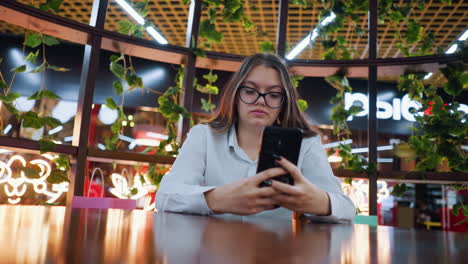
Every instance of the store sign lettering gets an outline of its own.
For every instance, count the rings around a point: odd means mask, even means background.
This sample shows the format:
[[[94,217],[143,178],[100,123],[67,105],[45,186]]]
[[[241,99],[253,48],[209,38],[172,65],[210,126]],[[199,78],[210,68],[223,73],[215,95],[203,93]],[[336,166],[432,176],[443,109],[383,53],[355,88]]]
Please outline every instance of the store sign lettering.
[[[388,119],[399,120],[404,119],[411,122],[415,122],[415,116],[423,114],[420,112],[415,114],[411,113],[412,109],[418,110],[421,106],[420,103],[409,98],[408,93],[401,98],[393,98],[391,103],[384,101],[377,101],[377,114],[376,112],[377,119]],[[345,93],[345,109],[349,109],[353,105],[361,105],[363,108],[363,110],[354,116],[360,117],[368,115],[368,98],[366,94],[360,93]],[[468,113],[468,106],[464,104],[460,104],[459,110]],[[353,121],[353,116],[350,116],[346,121]]]

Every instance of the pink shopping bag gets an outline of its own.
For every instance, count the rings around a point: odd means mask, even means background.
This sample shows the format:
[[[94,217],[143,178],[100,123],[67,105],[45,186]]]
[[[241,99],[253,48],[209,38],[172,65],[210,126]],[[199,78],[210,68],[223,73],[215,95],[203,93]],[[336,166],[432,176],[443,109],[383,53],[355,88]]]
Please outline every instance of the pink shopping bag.
[[[116,198],[104,197],[104,179],[102,170],[99,168],[94,168],[90,181],[91,182],[93,181],[96,170],[100,172],[101,178],[102,189],[100,197],[89,197],[91,184],[89,185],[88,190],[88,196],[74,196],[72,202],[72,208],[91,208],[106,209],[110,208],[117,209],[124,209],[131,210],[136,209],[136,200],[130,199],[124,199]]]

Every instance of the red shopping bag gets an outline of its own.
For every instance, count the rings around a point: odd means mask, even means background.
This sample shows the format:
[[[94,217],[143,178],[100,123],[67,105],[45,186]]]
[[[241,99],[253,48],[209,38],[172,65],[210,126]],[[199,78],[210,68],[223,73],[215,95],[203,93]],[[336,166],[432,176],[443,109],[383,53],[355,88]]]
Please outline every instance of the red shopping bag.
[[[89,197],[91,189],[91,183],[88,187],[87,196],[74,196],[72,202],[72,208],[91,208],[106,209],[110,208],[117,209],[124,209],[131,210],[136,209],[136,200],[130,199],[125,199],[104,197],[104,178],[102,170],[99,168],[94,168],[90,181],[92,183],[97,170],[100,174],[101,178],[101,185],[102,185],[100,197]]]

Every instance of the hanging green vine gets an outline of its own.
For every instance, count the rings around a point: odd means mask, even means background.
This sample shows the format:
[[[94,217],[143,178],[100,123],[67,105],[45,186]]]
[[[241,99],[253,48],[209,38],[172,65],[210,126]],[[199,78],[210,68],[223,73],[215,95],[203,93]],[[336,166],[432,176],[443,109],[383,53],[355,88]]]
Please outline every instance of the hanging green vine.
[[[132,62],[132,57],[128,56],[121,52],[119,56],[111,55],[109,59],[110,61],[109,68],[116,78],[118,79],[113,82],[113,91],[116,96],[121,96],[120,104],[117,104],[112,97],[106,97],[106,105],[109,109],[118,111],[118,116],[114,123],[111,126],[112,137],[106,137],[104,144],[107,150],[117,150],[120,144],[119,135],[123,133],[124,128],[123,121],[127,119],[123,109],[125,94],[131,92],[136,89],[144,89],[143,80],[136,72]],[[144,36],[144,30],[147,25],[148,24],[142,25],[134,23],[128,19],[117,22],[119,33],[140,38]],[[148,6],[149,0],[143,1],[132,1],[131,4],[135,9],[143,18],[147,16],[149,11]],[[124,89],[125,85],[129,89]]]
[[[196,84],[195,89],[196,87],[196,90],[204,94],[208,94],[208,100],[201,98],[202,110],[203,110],[212,114],[216,106],[212,101],[212,97],[213,95],[217,95],[219,92],[219,88],[216,86],[214,84],[218,78],[218,74],[213,74],[213,73],[212,69],[208,74],[203,75],[203,77],[207,82],[207,84],[205,85]]]
[[[223,33],[216,30],[216,25],[218,18],[222,21],[230,23],[235,22],[241,23],[245,31],[249,32],[256,27],[254,24],[246,14],[244,9],[245,1],[239,0],[203,0],[202,9],[205,10],[208,18],[200,22],[199,35],[204,41],[201,46],[207,48],[211,48],[213,43],[221,43],[224,37]],[[191,1],[187,0],[184,2],[187,4]]]
[[[175,81],[175,85],[168,88],[165,93],[158,98],[159,107],[158,110],[167,120],[166,126],[168,134],[168,138],[161,142],[157,150],[157,155],[173,156],[178,154],[179,146],[176,140],[177,138],[176,127],[177,123],[181,117],[186,118],[191,118],[190,114],[187,109],[180,105],[181,97],[183,94],[183,89],[184,67],[185,66],[181,65],[176,76]],[[170,150],[165,149],[167,145],[171,146]]]
[[[26,30],[22,50],[24,55],[26,48],[32,49],[25,58],[25,61],[35,65],[40,61],[40,65],[28,71],[26,64],[18,66],[12,69],[13,75],[8,83],[0,71],[0,88],[1,92],[0,99],[5,107],[16,119],[19,125],[25,128],[30,128],[39,129],[45,127],[52,129],[57,127],[63,125],[59,120],[44,113],[44,104],[43,100],[40,105],[39,113],[32,111],[22,112],[15,107],[14,103],[21,95],[16,92],[11,92],[16,75],[25,73],[34,74],[42,73],[42,82],[39,90],[27,98],[28,100],[60,99],[62,98],[46,88],[45,74],[47,70],[62,72],[69,71],[70,69],[54,65],[47,61],[46,48],[58,45],[60,42],[57,38],[37,32]],[[66,181],[69,182],[68,176],[70,167],[70,160],[68,156],[61,154],[52,160],[56,166],[51,172],[46,181],[52,184]],[[38,4],[31,2],[30,6],[36,7],[43,11],[53,13],[58,13],[63,0],[47,0],[46,3]],[[56,147],[53,134],[42,137],[38,142],[41,154],[54,151]],[[41,170],[37,165],[27,164],[22,170],[27,178],[39,178]],[[0,130],[3,131],[3,124],[0,124]],[[0,59],[1,64],[2,58]]]

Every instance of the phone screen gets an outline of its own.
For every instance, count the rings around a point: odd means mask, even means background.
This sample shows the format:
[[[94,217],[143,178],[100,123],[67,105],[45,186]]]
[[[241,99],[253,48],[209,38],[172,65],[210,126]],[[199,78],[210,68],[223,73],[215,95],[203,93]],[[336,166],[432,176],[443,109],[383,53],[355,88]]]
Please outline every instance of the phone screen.
[[[273,154],[279,155],[296,165],[298,160],[300,150],[302,141],[302,133],[300,129],[292,128],[284,128],[271,126],[265,128],[263,135],[257,170],[258,173],[267,169],[276,167],[280,167],[280,165],[276,163]],[[285,174],[271,179],[294,185],[294,180],[290,174]],[[261,183],[260,186],[268,186],[264,183]]]

